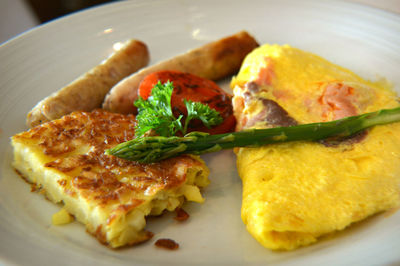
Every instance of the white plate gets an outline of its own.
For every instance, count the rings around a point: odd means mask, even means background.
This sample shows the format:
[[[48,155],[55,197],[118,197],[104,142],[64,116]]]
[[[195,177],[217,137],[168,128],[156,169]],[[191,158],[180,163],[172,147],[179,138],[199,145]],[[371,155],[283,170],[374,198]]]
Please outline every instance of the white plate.
[[[247,233],[240,218],[241,184],[236,172],[234,156],[230,151],[204,156],[211,169],[212,184],[204,191],[205,204],[190,204],[185,207],[191,215],[190,220],[182,224],[175,222],[169,214],[149,221],[149,229],[157,234],[153,239],[142,245],[115,251],[106,248],[85,232],[84,227],[76,222],[65,226],[51,226],[51,215],[60,208],[45,200],[40,194],[30,192],[30,187],[11,169],[12,153],[8,138],[18,132],[25,130],[25,115],[38,101],[72,80],[101,61],[111,52],[113,44],[133,37],[145,41],[149,46],[153,63],[180,53],[209,41],[246,29],[262,43],[266,42],[292,45],[318,54],[334,62],[351,69],[366,78],[385,76],[395,84],[398,91],[400,82],[400,19],[397,15],[356,4],[322,1],[218,1],[212,0],[192,1],[174,0],[170,1],[145,0],[123,2],[107,5],[65,17],[30,31],[0,46],[0,160],[1,164],[0,191],[0,264],[48,265],[159,264],[185,265],[192,264],[274,264],[279,265],[342,264],[375,265],[400,263],[400,213],[378,215],[354,226],[330,239],[325,239],[314,245],[291,252],[273,252],[262,247]],[[166,251],[154,247],[154,240],[163,237],[172,238],[182,245],[178,251]]]

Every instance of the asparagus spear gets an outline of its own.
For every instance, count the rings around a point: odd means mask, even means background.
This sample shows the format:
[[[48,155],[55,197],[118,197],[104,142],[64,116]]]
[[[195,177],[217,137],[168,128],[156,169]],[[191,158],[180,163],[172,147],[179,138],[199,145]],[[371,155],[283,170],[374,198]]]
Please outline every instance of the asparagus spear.
[[[400,121],[400,107],[392,109],[386,109],[378,111],[350,117],[328,122],[315,123],[286,127],[280,127],[264,129],[252,129],[236,132],[215,135],[199,132],[192,132],[182,137],[164,137],[160,136],[140,137],[120,144],[110,149],[106,150],[106,154],[113,155],[124,159],[146,163],[150,163],[183,154],[194,154],[198,155],[236,147],[257,147],[268,144],[292,141],[316,141],[328,138],[342,138],[347,137],[370,127],[395,122]]]

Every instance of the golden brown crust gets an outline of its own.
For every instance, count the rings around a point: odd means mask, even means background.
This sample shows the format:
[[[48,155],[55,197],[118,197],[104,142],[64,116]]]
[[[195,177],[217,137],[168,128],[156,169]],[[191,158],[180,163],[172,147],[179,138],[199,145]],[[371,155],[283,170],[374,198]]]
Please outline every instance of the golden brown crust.
[[[188,220],[190,216],[189,215],[185,210],[179,207],[180,208],[175,209],[176,215],[174,218],[176,220],[181,222],[184,221]]]
[[[102,107],[109,111],[127,114],[136,112],[133,102],[137,99],[137,89],[142,79],[147,75],[154,72],[162,70],[174,70],[191,73],[204,78],[214,80],[220,79],[237,72],[245,56],[251,51],[259,45],[254,38],[246,32],[243,31],[236,34],[205,45],[189,51],[185,53],[146,68],[124,79],[112,88],[106,97]]]
[[[195,186],[202,187],[207,185],[208,168],[198,157],[185,155],[151,164],[142,164],[105,154],[105,150],[135,137],[135,116],[112,113],[99,109],[90,112],[74,112],[59,119],[48,122],[16,135],[12,137],[12,144],[15,148],[14,153],[14,165],[31,183],[35,183],[48,199],[56,203],[63,202],[64,208],[78,220],[86,225],[87,231],[97,237],[99,241],[113,248],[139,243],[147,240],[152,237],[152,233],[144,230],[146,216],[159,214],[165,209],[172,211],[181,205],[185,197],[189,200],[199,200],[190,198],[188,187]]]
[[[147,47],[143,42],[136,40],[129,40],[124,44],[122,48],[117,51],[101,64],[95,67],[65,87],[41,101],[27,114],[27,125],[31,127],[59,118],[74,111],[82,110],[83,111],[90,111],[101,106],[105,96],[112,87],[122,79],[148,64],[149,60],[149,53]]]
[[[82,196],[97,202],[100,206],[107,204],[111,201],[116,201],[121,198],[130,197],[130,205],[141,204],[131,195],[143,194],[146,189],[148,194],[151,190],[170,189],[182,185],[186,180],[186,175],[175,175],[180,167],[188,168],[193,166],[200,165],[200,162],[189,156],[182,156],[151,164],[143,164],[104,154],[104,150],[134,138],[135,117],[131,115],[122,115],[98,109],[92,112],[74,112],[58,120],[52,121],[22,133],[16,135],[12,138],[21,141],[35,142],[45,155],[55,158],[44,165],[48,168],[52,168],[64,173],[73,173],[71,180],[62,181],[63,191],[79,191]],[[86,145],[90,146],[90,151],[84,154],[80,154],[79,149]],[[124,176],[131,176],[130,182],[122,182],[119,178],[122,172]],[[130,207],[126,205],[121,207],[121,211],[128,212]],[[138,186],[134,186],[130,183],[139,184]]]

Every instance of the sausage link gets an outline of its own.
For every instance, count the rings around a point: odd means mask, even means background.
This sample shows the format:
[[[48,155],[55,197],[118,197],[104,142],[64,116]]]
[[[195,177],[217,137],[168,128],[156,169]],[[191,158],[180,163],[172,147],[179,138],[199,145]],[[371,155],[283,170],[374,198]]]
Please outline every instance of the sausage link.
[[[102,108],[113,112],[124,113],[136,113],[136,109],[132,103],[138,98],[138,88],[142,79],[149,74],[157,71],[166,70],[172,70],[190,73],[211,80],[217,80],[236,73],[239,69],[242,61],[248,53],[259,45],[254,38],[246,32],[243,31],[233,35],[210,43],[159,63],[148,67],[124,79],[112,88],[106,97]]]
[[[26,122],[29,127],[33,127],[40,124],[59,118],[74,111],[82,110],[83,111],[91,111],[96,108],[100,108],[105,96],[112,87],[122,79],[148,64],[149,60],[149,53],[147,47],[143,42],[136,40],[128,40],[119,50],[115,52],[101,64],[96,66],[89,71],[58,91],[47,97],[40,102],[28,113]]]

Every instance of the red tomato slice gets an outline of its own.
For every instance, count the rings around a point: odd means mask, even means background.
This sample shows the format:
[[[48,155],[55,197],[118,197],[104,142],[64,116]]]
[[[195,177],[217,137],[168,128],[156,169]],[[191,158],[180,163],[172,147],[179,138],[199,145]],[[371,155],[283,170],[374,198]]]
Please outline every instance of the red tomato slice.
[[[152,88],[160,81],[163,84],[169,81],[173,83],[174,89],[171,100],[172,109],[175,116],[183,114],[185,118],[187,114],[183,99],[210,105],[208,106],[218,111],[224,119],[223,123],[209,129],[202,124],[201,121],[196,120],[192,120],[189,125],[189,131],[200,131],[207,132],[211,134],[219,134],[233,131],[236,123],[233,113],[231,99],[233,98],[223,90],[215,83],[213,81],[202,78],[189,73],[185,73],[177,71],[159,71],[148,75],[142,80],[139,86],[138,93],[142,98],[146,99],[150,96]]]

